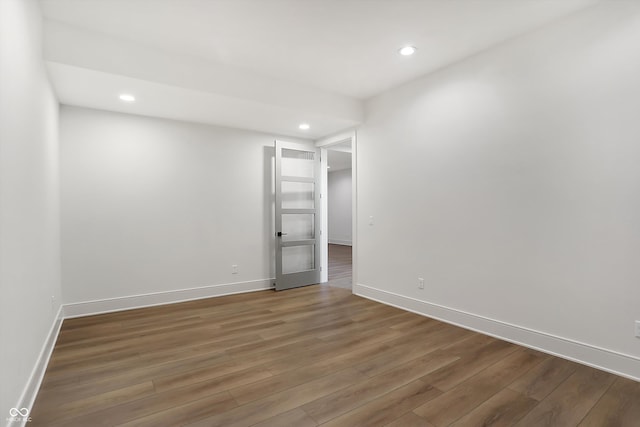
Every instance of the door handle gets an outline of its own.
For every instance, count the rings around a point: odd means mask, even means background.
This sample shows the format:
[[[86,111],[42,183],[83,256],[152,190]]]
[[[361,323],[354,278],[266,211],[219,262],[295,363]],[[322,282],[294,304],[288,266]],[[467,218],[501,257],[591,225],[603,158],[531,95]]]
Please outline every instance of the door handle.
[[[279,232],[277,232],[277,236],[280,237],[287,235],[287,233]]]

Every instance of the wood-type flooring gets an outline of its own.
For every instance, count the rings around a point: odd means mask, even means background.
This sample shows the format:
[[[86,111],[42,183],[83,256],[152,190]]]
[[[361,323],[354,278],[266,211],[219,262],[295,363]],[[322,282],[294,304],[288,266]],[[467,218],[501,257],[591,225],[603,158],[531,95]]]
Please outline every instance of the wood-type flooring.
[[[169,426],[265,426],[398,427],[427,426],[632,426],[640,426],[640,383],[352,295],[348,290],[322,284],[280,292],[263,291],[65,320],[32,413],[30,427]]]
[[[329,244],[328,247],[328,285],[348,289],[352,289],[352,247],[343,245]]]

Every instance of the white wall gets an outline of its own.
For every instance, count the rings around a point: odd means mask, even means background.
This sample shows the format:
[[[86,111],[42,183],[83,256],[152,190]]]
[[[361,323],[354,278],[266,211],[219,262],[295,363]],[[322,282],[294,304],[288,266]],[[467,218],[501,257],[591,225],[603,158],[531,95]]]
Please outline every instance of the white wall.
[[[5,423],[11,407],[29,406],[31,402],[21,399],[22,393],[39,380],[29,380],[50,330],[54,327],[60,303],[59,211],[58,174],[58,141],[57,137],[58,105],[47,78],[42,61],[41,42],[42,20],[37,0],[1,0],[0,5],[0,355],[0,425]]]
[[[348,245],[352,244],[352,169],[342,169],[344,170],[329,171],[328,176],[328,233],[329,243]]]
[[[636,2],[609,2],[470,58],[441,71],[378,96],[367,103],[366,123],[359,132],[358,174],[359,238],[358,270],[361,292],[433,312],[438,311],[468,324],[514,325],[526,344],[532,336],[550,344],[548,334],[559,337],[558,348],[565,349],[579,341],[573,356],[640,379],[640,339],[634,337],[634,320],[640,320],[640,101],[640,49],[640,4]],[[417,289],[417,277],[426,278],[426,290]],[[464,313],[496,320],[492,323]],[[369,225],[369,216],[374,216],[374,225]],[[595,352],[603,357],[597,362]]]
[[[273,245],[272,162],[274,137],[267,134],[64,106],[61,110],[61,160],[63,277],[65,302],[74,303],[251,281],[257,289],[274,277]],[[232,265],[238,265],[238,274],[232,274]]]

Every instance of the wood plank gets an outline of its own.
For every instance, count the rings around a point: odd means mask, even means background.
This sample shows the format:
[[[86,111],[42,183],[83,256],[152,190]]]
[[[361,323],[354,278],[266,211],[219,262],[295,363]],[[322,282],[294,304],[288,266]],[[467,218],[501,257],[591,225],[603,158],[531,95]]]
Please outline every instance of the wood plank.
[[[303,410],[319,423],[323,423],[332,419],[385,394],[390,391],[410,383],[427,373],[449,364],[458,359],[454,356],[436,355],[427,355],[411,361],[368,380],[364,381],[302,406]]]
[[[58,396],[63,399],[65,398],[72,399],[76,396],[84,397],[106,392],[130,385],[151,380],[161,375],[168,375],[215,365],[231,364],[238,365],[225,354],[214,354],[194,357],[186,361],[182,360],[174,362],[145,366],[141,366],[136,363],[131,365],[126,362],[112,366],[108,373],[103,375],[100,371],[94,375],[75,377],[72,372],[66,376],[44,383],[39,393],[44,393],[49,400],[53,396]]]
[[[241,385],[264,379],[273,376],[270,372],[261,366],[257,366],[242,370],[232,372],[225,375],[220,375],[220,371],[216,369],[212,373],[208,369],[206,374],[202,374],[202,370],[192,371],[182,374],[161,377],[153,380],[156,391],[160,392],[204,381],[207,381],[212,392],[223,391]]]
[[[49,422],[64,418],[67,414],[72,413],[76,415],[80,415],[115,406],[122,403],[154,394],[155,391],[151,380],[143,383],[132,385],[108,392],[94,395],[74,400],[67,399],[63,400],[41,400],[32,411],[32,416],[39,418],[38,413],[47,413],[47,419]]]
[[[384,427],[434,427],[431,423],[427,422],[424,418],[417,416],[414,412],[409,412],[397,419],[391,423],[388,424]]]
[[[475,352],[488,345],[499,340],[490,336],[484,335],[477,333],[473,333],[461,340],[451,343],[441,349],[449,354],[462,357]]]
[[[389,348],[386,343],[374,343],[360,347],[349,352],[340,352],[332,356],[323,358],[315,363],[293,370],[279,368],[275,369],[280,373],[267,379],[229,390],[239,404],[242,404],[262,398],[266,395],[288,389],[306,382],[332,373],[338,370],[342,370],[354,366],[369,354],[374,354],[383,349]],[[279,366],[286,361],[279,361],[277,366]],[[268,363],[270,372],[275,373]]]
[[[640,383],[626,378],[617,378],[613,384],[597,403],[589,412],[585,419],[580,423],[580,427],[632,427],[640,425]]]
[[[540,401],[544,399],[574,372],[579,365],[573,362],[558,358],[550,357],[550,358],[531,370],[511,384],[509,388],[526,396]]]
[[[347,289],[351,289],[352,281],[352,246],[329,244],[328,249],[329,260],[328,265],[328,285]]]
[[[414,331],[417,328],[423,328],[433,326],[442,323],[431,318],[415,314],[415,315],[401,322],[397,322],[395,325],[389,326],[392,328],[402,330],[408,332]]]
[[[296,408],[306,403],[346,387],[355,382],[362,380],[364,376],[353,369],[347,369],[284,391],[266,397],[260,400],[243,405],[218,415],[206,418],[197,422],[186,424],[191,427],[208,427],[214,425],[229,427],[252,425]]]
[[[132,420],[123,424],[117,424],[117,426],[128,427],[146,427],[169,426],[177,426],[186,422],[190,422],[223,412],[231,409],[237,407],[237,404],[230,394],[226,392],[221,393],[201,399],[160,411],[144,417]]]
[[[516,425],[520,426],[543,425],[577,425],[585,416],[616,379],[613,375],[586,367],[581,366],[537,406]]]
[[[442,393],[430,385],[418,380],[390,392],[350,412],[323,424],[323,426],[330,427],[369,427],[384,426],[414,408],[438,396]]]
[[[452,353],[462,357],[458,361],[428,375],[423,378],[424,381],[444,391],[450,390],[459,384],[497,362],[505,358],[518,349],[515,345],[502,341],[494,341],[473,351],[466,353],[454,352]]]
[[[279,415],[277,415],[264,421],[254,425],[253,427],[282,427],[286,426],[305,427],[314,427],[319,425],[300,408],[297,408]]]
[[[432,329],[423,334],[409,334],[395,340],[389,342],[390,349],[381,352],[377,356],[364,361],[358,365],[357,369],[368,376],[372,377],[401,365],[408,361],[437,350],[442,347],[462,339],[468,336],[469,332],[461,328],[450,327],[442,324],[443,328]]]
[[[544,356],[540,353],[522,349],[518,349],[501,360],[438,397],[414,410],[414,412],[436,426],[447,426],[468,413],[487,400],[529,369],[542,361]]]
[[[117,425],[141,418],[175,407],[180,406],[206,398],[210,398],[209,402],[215,404],[219,401],[226,405],[229,397],[228,393],[224,392],[212,395],[208,381],[203,381],[181,388],[174,389],[129,401],[112,407],[85,414],[66,413],[67,417],[59,424],[53,422],[52,426],[63,425],[102,427]]]
[[[323,360],[338,352],[347,353],[352,351],[358,348],[362,348],[372,344],[381,343],[385,343],[398,337],[400,333],[389,328],[379,328],[356,334],[349,333],[337,335],[330,341],[326,341],[326,345],[320,352],[313,349],[300,353],[298,358],[284,358],[273,363],[268,362],[267,366],[272,373],[281,373],[287,370],[300,368],[306,365],[315,363]]]
[[[537,400],[523,395],[507,388],[505,388],[467,414],[467,415],[450,425],[452,427],[472,427],[481,426],[504,427],[511,426],[525,415],[534,407],[538,404]]]

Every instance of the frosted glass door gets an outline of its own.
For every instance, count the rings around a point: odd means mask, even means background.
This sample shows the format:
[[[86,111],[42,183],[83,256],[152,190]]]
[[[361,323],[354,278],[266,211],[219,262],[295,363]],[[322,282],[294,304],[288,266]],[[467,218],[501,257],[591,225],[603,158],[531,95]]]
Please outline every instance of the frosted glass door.
[[[319,179],[320,167],[319,149],[311,144],[305,144],[276,141],[275,146],[275,190],[276,262],[276,290],[281,290],[318,283],[320,279],[319,245],[320,207]]]

